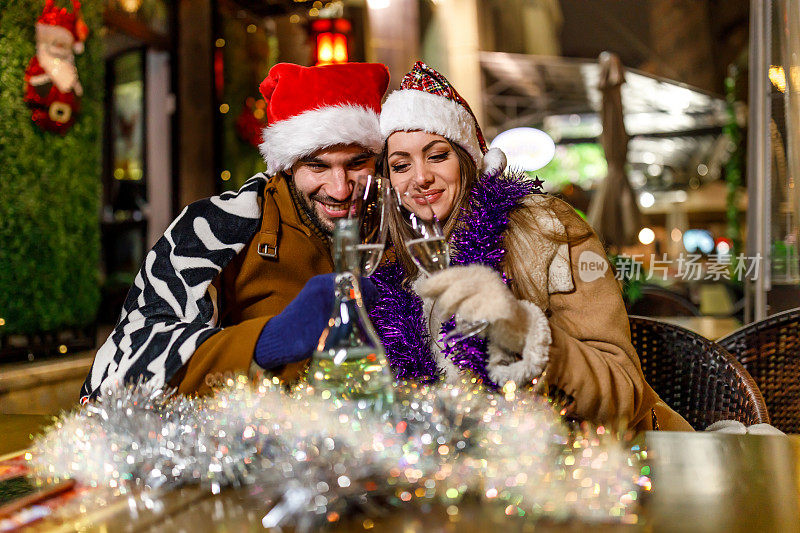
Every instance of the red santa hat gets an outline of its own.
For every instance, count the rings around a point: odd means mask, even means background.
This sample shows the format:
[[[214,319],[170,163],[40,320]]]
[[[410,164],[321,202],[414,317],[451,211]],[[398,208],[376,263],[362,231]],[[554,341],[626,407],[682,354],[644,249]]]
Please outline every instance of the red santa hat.
[[[57,33],[70,32],[74,42],[73,46],[75,53],[81,53],[83,50],[83,43],[88,35],[88,28],[83,19],[80,11],[81,5],[79,0],[72,0],[72,12],[69,12],[66,7],[60,7],[55,6],[53,0],[46,0],[42,13],[37,21],[36,29],[37,33],[37,38],[43,38],[46,40],[49,35]]]
[[[268,126],[263,130],[263,141],[259,148],[267,164],[267,173],[271,175],[288,169],[298,160],[320,149],[341,144],[357,144],[376,151],[380,150],[383,143],[379,123],[380,103],[388,85],[389,73],[385,65],[372,63],[349,63],[309,67],[283,63],[274,66],[260,86],[260,91],[267,103]]]
[[[496,148],[488,150],[480,127],[469,105],[443,75],[421,61],[417,61],[411,70],[403,78],[400,89],[390,94],[383,106],[380,117],[381,132],[384,139],[396,131],[423,131],[440,135],[464,148],[482,172],[487,173],[502,172],[506,165],[505,153]]]

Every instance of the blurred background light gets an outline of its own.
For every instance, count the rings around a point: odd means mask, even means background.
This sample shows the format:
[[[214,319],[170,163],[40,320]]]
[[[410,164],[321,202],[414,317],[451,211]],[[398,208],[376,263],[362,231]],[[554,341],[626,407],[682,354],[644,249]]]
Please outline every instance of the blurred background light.
[[[730,239],[723,237],[717,239],[716,244],[716,250],[718,254],[722,255],[726,255],[730,254],[732,247],[732,242]]]
[[[683,244],[687,252],[691,253],[700,252],[706,254],[711,253],[715,247],[715,242],[713,237],[709,231],[698,229],[690,229],[683,233]]]
[[[639,197],[639,202],[642,207],[647,208],[652,207],[655,202],[655,198],[653,194],[649,192],[643,192]]]
[[[655,239],[655,233],[651,228],[645,227],[638,233],[638,238],[641,243],[645,245],[651,244]]]
[[[526,171],[536,171],[547,165],[553,158],[555,154],[555,144],[552,138],[545,132],[534,128],[522,127],[507,130],[497,135],[491,143],[491,147],[501,149],[506,155],[509,167]]]
[[[647,170],[648,174],[655,177],[660,175],[663,169],[664,168],[660,165],[656,164],[652,164],[648,165]]]
[[[785,92],[786,87],[786,83],[785,72],[782,66],[772,66],[769,68],[768,75],[769,79],[776,88],[782,92]]]

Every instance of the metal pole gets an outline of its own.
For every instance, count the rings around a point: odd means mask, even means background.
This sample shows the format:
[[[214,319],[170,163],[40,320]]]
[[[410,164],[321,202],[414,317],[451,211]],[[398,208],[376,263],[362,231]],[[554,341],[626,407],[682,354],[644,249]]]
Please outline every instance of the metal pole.
[[[779,8],[778,20],[780,24],[779,36],[781,43],[781,61],[785,74],[786,86],[784,95],[786,154],[787,158],[788,178],[785,186],[788,190],[781,191],[788,206],[786,217],[786,232],[794,236],[794,244],[792,248],[787,247],[787,252],[793,248],[792,252],[787,254],[787,281],[797,284],[800,279],[800,262],[798,258],[798,241],[800,241],[800,80],[793,74],[800,70],[800,0],[780,0],[778,4]]]
[[[751,0],[749,67],[750,71],[749,80],[748,159],[747,177],[749,202],[747,216],[748,224],[747,257],[762,257],[747,284],[752,288],[753,313],[746,313],[745,322],[760,320],[767,317],[767,292],[769,288],[770,261],[769,252],[770,212],[770,142],[769,125],[771,113],[768,73],[770,56],[771,32],[770,28],[772,0]]]

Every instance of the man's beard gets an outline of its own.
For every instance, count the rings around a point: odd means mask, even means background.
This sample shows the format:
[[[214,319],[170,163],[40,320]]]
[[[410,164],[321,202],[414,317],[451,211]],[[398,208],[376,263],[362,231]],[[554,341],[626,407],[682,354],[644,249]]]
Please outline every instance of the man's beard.
[[[62,94],[71,91],[76,85],[78,81],[78,76],[76,67],[74,61],[74,57],[70,54],[65,58],[57,57],[49,52],[47,45],[39,45],[37,48],[37,58],[39,63]]]
[[[300,201],[301,207],[305,213],[318,228],[324,233],[330,237],[333,233],[335,220],[323,218],[317,211],[317,202],[329,204],[347,204],[327,195],[317,193],[308,195],[294,188]]]

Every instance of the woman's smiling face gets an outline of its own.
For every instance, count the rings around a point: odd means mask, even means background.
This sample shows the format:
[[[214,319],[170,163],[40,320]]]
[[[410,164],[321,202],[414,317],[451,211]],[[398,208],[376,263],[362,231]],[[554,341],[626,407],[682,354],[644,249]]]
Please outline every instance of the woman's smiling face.
[[[389,176],[392,185],[401,195],[413,189],[412,200],[422,206],[427,200],[439,220],[445,220],[452,211],[454,203],[460,192],[461,186],[461,175],[458,157],[450,143],[442,136],[421,131],[404,132],[399,130],[388,137],[387,145]]]

